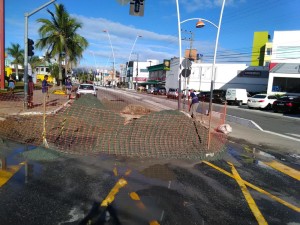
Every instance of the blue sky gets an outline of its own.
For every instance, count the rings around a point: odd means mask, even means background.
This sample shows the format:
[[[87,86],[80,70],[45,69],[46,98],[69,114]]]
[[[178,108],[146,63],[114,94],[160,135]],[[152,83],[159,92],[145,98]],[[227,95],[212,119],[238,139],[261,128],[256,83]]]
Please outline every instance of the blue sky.
[[[116,65],[123,64],[127,61],[137,35],[143,36],[137,40],[130,60],[136,60],[138,53],[139,61],[145,61],[149,59],[157,59],[161,61],[179,55],[178,46],[178,36],[176,0],[145,0],[145,17],[129,16],[129,5],[120,5],[117,0],[57,0],[56,4],[64,4],[68,12],[82,24],[82,29],[78,32],[88,40],[89,46],[85,52],[79,66],[98,67],[112,67],[113,60],[111,47],[108,36],[103,30],[108,30],[114,52]],[[219,45],[217,57],[217,63],[249,63],[250,59],[254,31],[268,31],[272,39],[274,30],[278,31],[299,30],[300,12],[300,0],[226,0],[220,32]],[[23,47],[24,39],[24,14],[34,10],[47,2],[47,0],[5,0],[5,47],[9,47],[13,43],[18,43]],[[180,13],[181,21],[191,18],[204,18],[218,25],[221,6],[223,0],[179,0]],[[193,45],[203,57],[203,62],[211,62],[212,60],[217,29],[208,23],[201,29],[194,28],[197,21],[190,21],[183,24],[181,28],[187,31],[182,33],[182,38],[190,39],[189,31],[193,33],[194,38]],[[29,17],[29,37],[35,41],[39,38],[37,31],[40,25],[35,21],[39,18],[50,18],[48,12],[44,9]],[[182,50],[190,47],[190,41],[182,40]],[[43,52],[35,51],[36,55],[42,56]],[[53,11],[53,4],[46,7]]]

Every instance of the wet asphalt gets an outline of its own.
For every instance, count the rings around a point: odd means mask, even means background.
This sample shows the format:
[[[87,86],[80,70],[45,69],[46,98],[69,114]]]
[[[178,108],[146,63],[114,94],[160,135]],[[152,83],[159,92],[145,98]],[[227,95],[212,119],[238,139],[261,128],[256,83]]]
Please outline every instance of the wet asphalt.
[[[258,224],[236,180],[228,176],[222,172],[200,161],[177,160],[169,161],[158,159],[127,158],[109,155],[95,155],[83,156],[56,154],[50,155],[45,153],[42,158],[33,155],[47,150],[30,147],[11,143],[6,145],[6,152],[2,151],[1,157],[6,157],[8,165],[15,165],[27,159],[29,167],[23,166],[5,185],[0,188],[0,225],[52,225],[89,224],[83,219],[94,210],[89,219],[91,224],[106,224],[143,225],[155,221],[159,224],[185,225],[194,224],[229,224]],[[299,181],[268,166],[263,163],[272,160],[277,160],[295,169],[300,170],[299,160],[287,155],[274,155],[270,156],[258,154],[245,143],[235,143],[231,141],[226,145],[226,150],[221,159],[209,160],[212,164],[230,173],[231,167],[228,162],[233,163],[242,179],[247,181],[299,208],[300,192]],[[267,195],[247,187],[259,210],[268,224],[280,225],[285,224],[293,225],[300,224],[300,213],[279,202],[272,199]],[[120,178],[127,180],[127,185],[118,192],[113,202],[109,208],[98,207]],[[139,199],[134,200],[130,197],[130,193],[136,193]],[[24,153],[33,152],[29,157]]]

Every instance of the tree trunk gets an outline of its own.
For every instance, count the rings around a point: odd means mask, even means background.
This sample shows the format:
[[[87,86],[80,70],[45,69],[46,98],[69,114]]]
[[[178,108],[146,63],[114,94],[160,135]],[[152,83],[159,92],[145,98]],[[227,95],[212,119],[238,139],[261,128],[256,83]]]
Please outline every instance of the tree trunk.
[[[61,57],[60,54],[58,59],[59,61],[59,73],[58,86],[60,86],[60,89],[62,89],[62,66]]]
[[[15,80],[16,79],[17,82],[19,80],[18,69],[18,64],[15,64],[16,76]]]

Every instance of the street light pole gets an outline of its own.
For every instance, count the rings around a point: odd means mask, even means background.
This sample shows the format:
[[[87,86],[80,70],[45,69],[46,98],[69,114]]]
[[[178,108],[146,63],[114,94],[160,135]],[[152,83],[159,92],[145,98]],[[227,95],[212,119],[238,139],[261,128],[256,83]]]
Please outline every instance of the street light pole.
[[[178,74],[178,80],[179,84],[178,91],[178,110],[180,110],[181,104],[181,64],[182,58],[181,41],[181,30],[180,13],[178,0],[176,0],[177,15],[178,31],[178,35],[179,51],[179,57]]]
[[[216,59],[218,44],[219,36],[221,25],[222,19],[225,3],[226,0],[223,0],[222,6],[219,19],[219,24],[217,25],[210,21],[202,18],[193,18],[185,20],[181,22],[180,21],[179,9],[178,0],[176,0],[178,19],[178,26],[179,46],[179,55],[180,53],[179,59],[180,57],[179,66],[179,91],[182,91],[180,90],[181,82],[181,54],[181,32],[180,34],[181,28],[181,23],[183,23],[192,20],[199,20],[199,21],[196,26],[198,28],[202,28],[204,25],[203,21],[210,23],[212,25],[217,28],[217,33],[215,43],[214,55],[212,67],[211,83],[210,90],[209,114],[209,127],[208,146],[208,150],[210,147],[210,143],[211,137],[210,132],[211,126],[212,112],[212,100],[214,83],[215,75],[215,69]],[[180,99],[178,99],[178,109],[180,109]]]
[[[38,8],[29,13],[25,13],[25,23],[24,42],[24,108],[27,109],[27,105],[28,85],[28,19],[29,17],[42,9],[55,2],[57,0],[51,0]]]
[[[115,75],[115,57],[113,48],[110,36],[108,30],[104,30],[103,32],[107,33],[109,40],[112,52],[113,58],[113,74],[112,79],[114,83]]]
[[[219,35],[220,32],[222,19],[224,7],[225,5],[225,1],[227,0],[223,0],[222,6],[220,14],[219,22],[218,26],[216,39],[215,43],[214,56],[212,68],[211,84],[210,89],[210,94],[209,111],[209,127],[208,144],[208,149],[210,149],[211,135],[210,131],[211,129],[212,110],[212,102],[213,92],[215,76],[215,70],[216,58],[218,45]]]
[[[126,77],[127,75],[127,71],[129,62],[131,58],[132,53],[135,46],[136,42],[138,38],[143,37],[141,35],[137,35],[134,42],[132,47],[131,50],[128,60],[128,63],[126,65]],[[131,87],[133,90],[133,77],[132,75],[131,82]]]

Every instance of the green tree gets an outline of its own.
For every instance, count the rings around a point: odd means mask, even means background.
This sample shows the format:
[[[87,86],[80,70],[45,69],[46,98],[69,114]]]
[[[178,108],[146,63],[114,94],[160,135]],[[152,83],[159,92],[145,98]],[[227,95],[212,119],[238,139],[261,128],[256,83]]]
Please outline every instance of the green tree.
[[[12,63],[14,64],[16,73],[16,79],[19,79],[18,65],[22,65],[24,62],[24,51],[19,44],[17,44],[11,43],[11,47],[8,47],[6,50],[8,55],[9,55],[14,58],[13,59]]]
[[[54,13],[48,10],[48,12],[51,16],[51,20],[42,18],[41,18],[36,21],[42,24],[39,29],[39,33],[41,38],[37,41],[36,46],[39,49],[47,49],[47,53],[51,55],[54,58],[58,58],[59,70],[59,84],[62,80],[62,59],[66,60],[65,61],[65,76],[68,70],[68,66],[73,64],[76,65],[80,58],[82,58],[83,51],[87,48],[88,44],[87,40],[81,36],[77,33],[78,29],[82,27],[82,24],[77,21],[76,19],[71,17],[65,8],[62,4],[55,4],[55,11]]]

